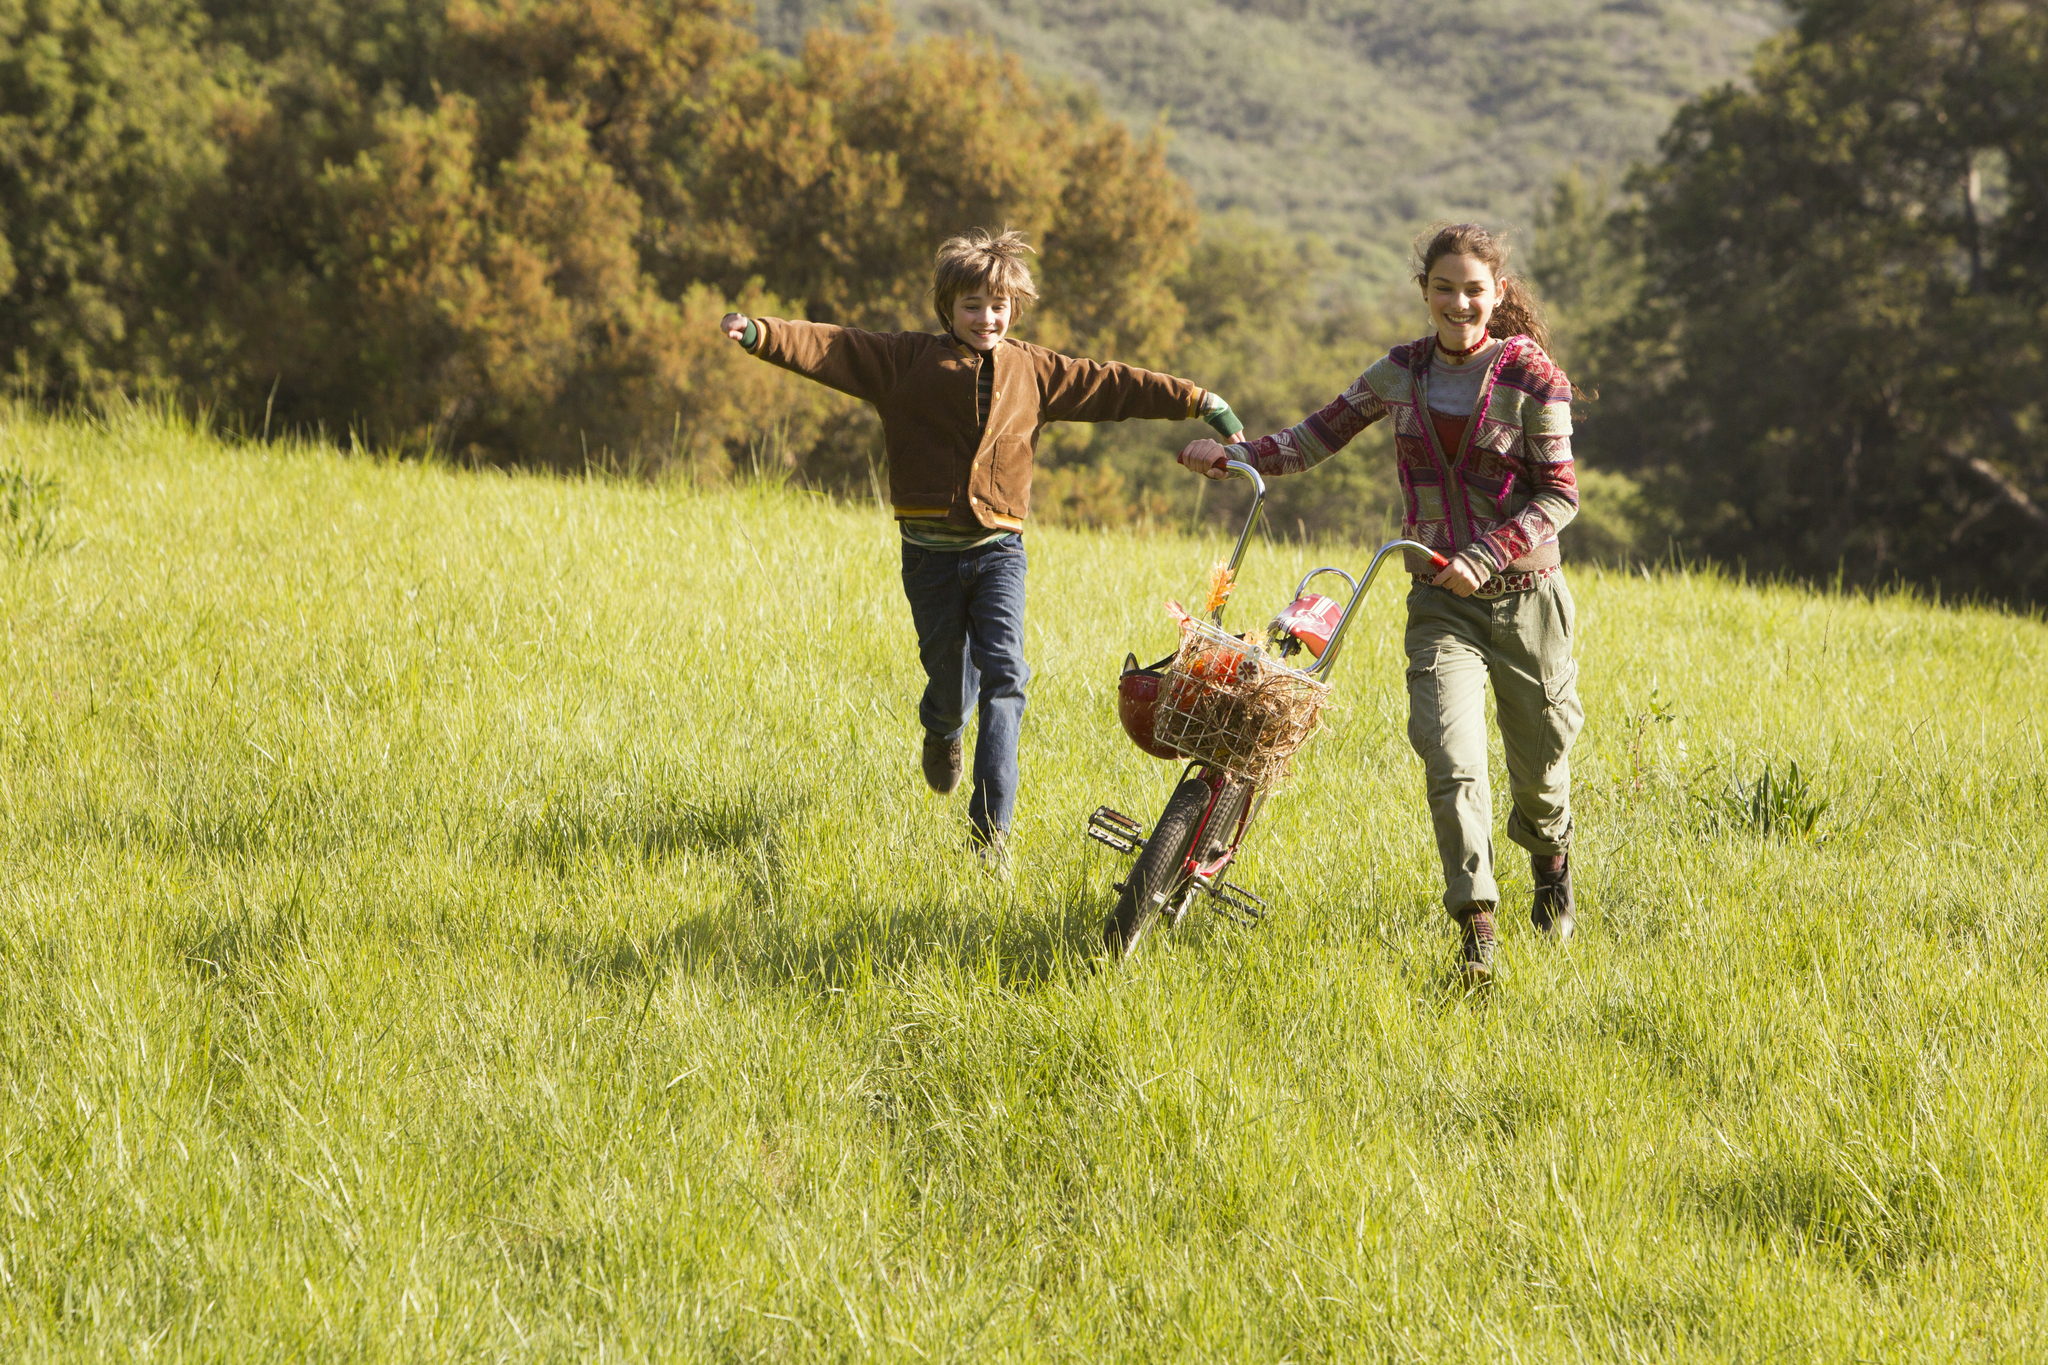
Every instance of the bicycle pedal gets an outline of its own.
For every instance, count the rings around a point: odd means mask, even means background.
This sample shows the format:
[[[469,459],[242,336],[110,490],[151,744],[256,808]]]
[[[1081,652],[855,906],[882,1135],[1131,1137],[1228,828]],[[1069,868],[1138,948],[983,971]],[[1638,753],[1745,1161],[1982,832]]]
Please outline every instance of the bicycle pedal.
[[[1214,908],[1230,917],[1245,923],[1257,923],[1265,917],[1267,906],[1261,898],[1241,887],[1228,883],[1220,885],[1209,885],[1202,888],[1215,904]]]
[[[1146,837],[1143,827],[1130,817],[1105,806],[1097,809],[1089,818],[1086,830],[1088,837],[1120,853],[1133,855],[1145,846]]]

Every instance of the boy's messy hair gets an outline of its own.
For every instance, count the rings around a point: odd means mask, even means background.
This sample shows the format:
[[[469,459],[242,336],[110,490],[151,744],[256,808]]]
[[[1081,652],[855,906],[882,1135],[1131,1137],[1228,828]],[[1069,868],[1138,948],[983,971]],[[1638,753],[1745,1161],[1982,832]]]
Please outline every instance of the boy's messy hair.
[[[997,235],[979,228],[947,240],[937,249],[932,300],[941,322],[950,328],[953,304],[962,294],[978,293],[1011,298],[1014,311],[1021,312],[1023,305],[1037,299],[1035,285],[1023,256],[1035,252],[1020,232],[1008,229]]]

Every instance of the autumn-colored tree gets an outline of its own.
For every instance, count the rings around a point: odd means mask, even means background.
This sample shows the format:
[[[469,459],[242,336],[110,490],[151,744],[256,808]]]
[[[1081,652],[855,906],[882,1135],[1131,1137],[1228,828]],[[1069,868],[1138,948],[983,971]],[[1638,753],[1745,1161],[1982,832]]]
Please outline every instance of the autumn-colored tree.
[[[295,22],[258,30],[251,15],[220,13],[221,34],[254,36],[263,76],[220,123],[227,159],[221,179],[192,203],[184,249],[189,286],[167,342],[189,387],[248,424],[347,427],[381,443],[437,447],[469,458],[570,464],[662,454],[687,440],[739,438],[686,403],[703,390],[705,347],[692,334],[724,308],[686,287],[666,295],[643,267],[645,190],[672,177],[709,73],[752,48],[726,0],[457,0],[346,14],[319,3],[282,7]],[[430,60],[398,42],[381,57],[375,38],[393,32],[431,37]],[[764,401],[786,385],[741,382]]]
[[[884,9],[850,32],[817,31],[798,61],[759,50],[735,0],[305,0],[208,0],[207,47],[244,73],[214,125],[222,168],[186,200],[152,318],[162,365],[216,411],[252,430],[315,427],[487,461],[663,460],[686,448],[708,469],[773,435],[776,458],[823,482],[866,484],[876,452],[871,418],[855,405],[759,366],[719,343],[709,322],[730,305],[896,328],[934,326],[925,301],[932,252],[940,238],[978,224],[1016,224],[1040,239],[1048,305],[1030,324],[1038,339],[1161,364],[1179,338],[1180,308],[1166,281],[1184,258],[1194,219],[1185,188],[1165,170],[1159,140],[1140,141],[1113,120],[1041,97],[1014,61],[963,42],[930,42],[899,51]]]
[[[799,304],[808,318],[890,329],[934,326],[928,296],[932,252],[940,240],[974,226],[1013,226],[1040,244],[1044,303],[1019,331],[1041,342],[1139,362],[1164,363],[1180,336],[1181,309],[1167,282],[1186,259],[1196,221],[1187,187],[1166,169],[1160,139],[1136,140],[1120,122],[1047,99],[1012,58],[964,41],[930,40],[899,50],[885,9],[872,9],[856,31],[812,30],[797,61],[767,59],[732,70],[708,121],[690,215],[673,225],[674,274],[717,281],[729,289],[751,277]]]

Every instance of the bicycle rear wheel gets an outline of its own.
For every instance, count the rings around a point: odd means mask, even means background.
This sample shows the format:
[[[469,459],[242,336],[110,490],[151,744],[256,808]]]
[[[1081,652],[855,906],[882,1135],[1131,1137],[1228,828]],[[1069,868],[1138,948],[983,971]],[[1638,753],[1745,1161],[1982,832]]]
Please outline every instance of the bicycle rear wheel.
[[[1231,848],[1238,837],[1240,820],[1255,790],[1250,782],[1240,777],[1229,775],[1223,778],[1223,787],[1215,802],[1194,854],[1194,861],[1198,866],[1205,864]]]
[[[1167,905],[1176,903],[1187,887],[1187,856],[1214,790],[1201,777],[1189,777],[1176,788],[1123,884],[1116,907],[1104,927],[1104,945],[1113,957],[1127,956],[1134,951]]]

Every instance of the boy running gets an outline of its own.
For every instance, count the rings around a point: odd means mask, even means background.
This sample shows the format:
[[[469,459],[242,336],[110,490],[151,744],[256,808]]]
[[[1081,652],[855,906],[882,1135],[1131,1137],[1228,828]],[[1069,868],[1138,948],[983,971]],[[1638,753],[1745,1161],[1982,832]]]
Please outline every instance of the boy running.
[[[1069,357],[1007,336],[1014,317],[1038,295],[1023,256],[1030,249],[1020,233],[977,230],[944,242],[937,254],[932,296],[942,332],[878,333],[808,322],[727,314],[721,329],[753,355],[874,405],[881,417],[894,513],[902,533],[902,574],[927,682],[920,705],[923,774],[931,790],[945,795],[958,787],[963,768],[962,736],[968,709],[979,703],[979,723],[969,817],[972,841],[985,858],[1001,858],[1016,799],[1018,738],[1029,671],[1023,656],[1025,554],[1021,535],[1028,512],[1036,439],[1051,421],[1203,420],[1228,440],[1243,429],[1224,401],[1185,380],[1125,365]]]

